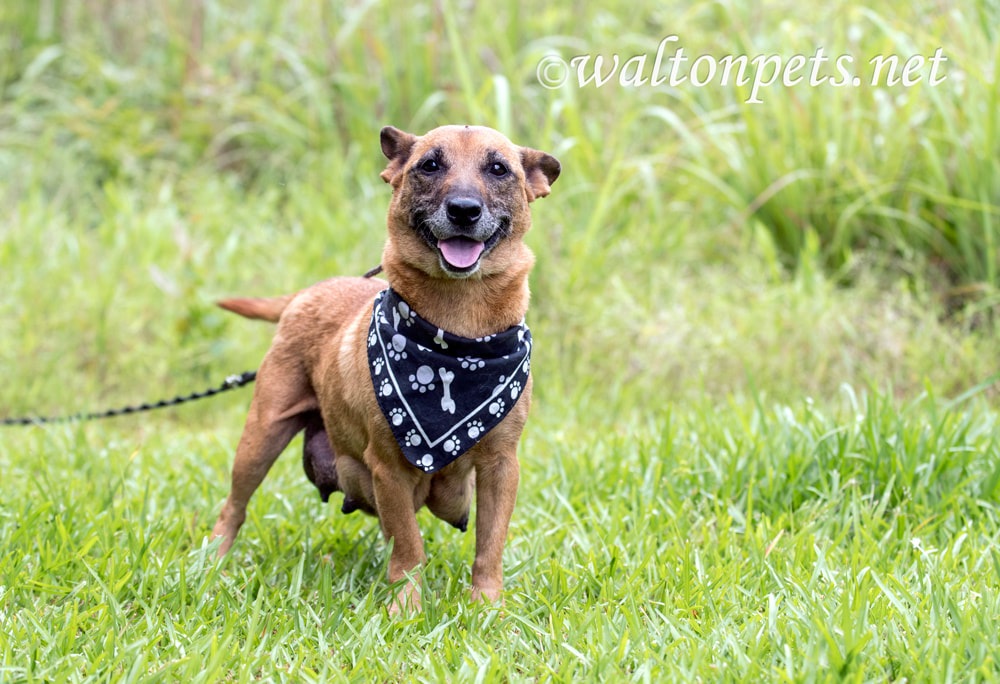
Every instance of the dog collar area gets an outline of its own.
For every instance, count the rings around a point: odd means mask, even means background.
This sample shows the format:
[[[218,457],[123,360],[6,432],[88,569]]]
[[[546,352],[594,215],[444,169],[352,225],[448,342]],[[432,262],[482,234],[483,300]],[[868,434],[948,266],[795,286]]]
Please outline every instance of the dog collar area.
[[[389,288],[379,293],[374,302],[367,344],[370,374],[378,403],[405,457],[412,465],[428,473],[441,469],[466,452],[507,416],[526,387],[530,369],[531,333],[524,321],[502,332],[474,339],[458,336],[436,327],[421,318],[395,290]]]

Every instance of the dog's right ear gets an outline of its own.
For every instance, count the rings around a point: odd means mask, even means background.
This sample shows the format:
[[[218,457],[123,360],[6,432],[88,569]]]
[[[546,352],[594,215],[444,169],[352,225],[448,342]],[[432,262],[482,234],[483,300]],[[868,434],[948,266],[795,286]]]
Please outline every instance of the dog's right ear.
[[[389,161],[386,169],[381,172],[380,176],[385,182],[396,185],[395,181],[404,167],[417,140],[417,136],[408,133],[391,126],[386,126],[381,129],[380,135],[381,147],[383,153]]]

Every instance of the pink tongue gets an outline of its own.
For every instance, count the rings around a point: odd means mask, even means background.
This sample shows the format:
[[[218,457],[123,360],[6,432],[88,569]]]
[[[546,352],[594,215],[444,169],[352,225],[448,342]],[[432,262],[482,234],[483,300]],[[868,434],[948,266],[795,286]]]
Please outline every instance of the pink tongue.
[[[455,237],[438,241],[437,245],[445,259],[450,265],[459,268],[466,268],[475,264],[484,249],[484,243],[461,237]]]

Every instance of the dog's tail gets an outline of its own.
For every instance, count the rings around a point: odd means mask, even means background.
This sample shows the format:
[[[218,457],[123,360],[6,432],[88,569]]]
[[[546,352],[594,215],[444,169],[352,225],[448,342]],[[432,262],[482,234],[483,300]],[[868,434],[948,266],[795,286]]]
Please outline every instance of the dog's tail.
[[[270,298],[234,298],[222,300],[216,304],[222,308],[252,319],[258,319],[277,322],[286,307],[295,295],[288,295]]]

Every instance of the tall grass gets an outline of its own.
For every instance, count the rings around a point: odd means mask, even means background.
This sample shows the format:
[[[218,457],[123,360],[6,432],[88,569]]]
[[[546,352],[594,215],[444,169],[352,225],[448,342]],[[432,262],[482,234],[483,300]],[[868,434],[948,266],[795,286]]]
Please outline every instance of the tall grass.
[[[988,341],[946,329],[935,321],[943,284],[990,292],[995,203],[995,76],[987,67],[997,51],[990,2],[941,13],[934,4],[847,10],[788,3],[764,12],[722,3],[692,3],[676,14],[642,2],[627,11],[445,2],[400,8],[380,4],[260,3],[245,7],[205,0],[72,3],[5,3],[0,88],[0,206],[5,287],[2,347],[9,366],[30,355],[40,368],[7,401],[24,410],[63,386],[110,401],[149,394],[146,385],[121,378],[153,378],[171,391],[257,362],[268,333],[218,315],[211,301],[222,294],[289,291],[334,273],[361,273],[378,261],[387,191],[377,175],[382,163],[375,132],[386,122],[419,132],[445,122],[468,121],[500,127],[515,140],[554,152],[565,168],[552,197],[535,204],[534,326],[548,338],[539,351],[555,374],[539,391],[586,403],[592,388],[642,387],[626,404],[653,394],[744,393],[752,382],[780,396],[833,394],[840,383],[891,382],[901,393],[913,393],[928,376],[947,394],[975,384],[992,372]],[[544,89],[536,80],[535,65],[547,53],[650,53],[669,31],[680,33],[688,52],[810,54],[818,45],[857,56],[947,48],[949,79],[936,89],[770,88],[759,105],[741,104],[748,94],[732,87]],[[822,275],[855,283],[852,292],[827,288]]]
[[[693,3],[670,15],[652,3],[638,3],[625,15],[609,10],[445,2],[401,8],[370,2],[348,5],[296,2],[239,7],[206,0],[73,3],[48,0],[41,3],[9,3],[0,11],[8,37],[3,46],[4,148],[33,147],[46,137],[104,176],[145,174],[151,162],[182,168],[193,163],[234,171],[245,181],[273,182],[317,167],[356,162],[361,149],[372,150],[371,131],[386,121],[420,131],[443,121],[476,120],[564,155],[569,178],[595,185],[582,195],[587,220],[574,224],[571,256],[580,264],[581,250],[603,250],[623,226],[674,218],[666,205],[679,184],[690,183],[716,204],[704,216],[725,232],[743,232],[750,218],[764,226],[787,261],[795,263],[809,234],[817,235],[828,267],[855,265],[859,249],[899,258],[899,268],[942,269],[949,283],[994,288],[997,284],[1000,141],[996,132],[999,8],[988,0],[945,9],[936,2],[823,8],[793,2],[753,11],[732,3]],[[535,82],[534,64],[545,52],[650,54],[667,30],[678,31],[689,54],[811,54],[820,46],[830,55],[852,54],[860,70],[871,56],[924,54],[943,48],[947,80],[940,86],[836,88],[828,86],[766,89],[763,105],[745,106],[745,87],[545,90]],[[57,132],[40,132],[41,121],[58,125]]]

